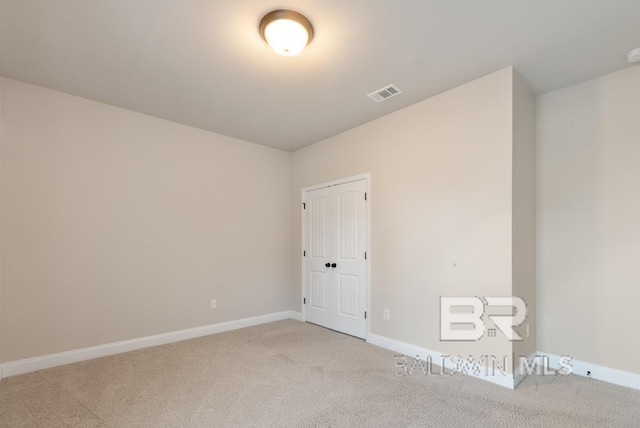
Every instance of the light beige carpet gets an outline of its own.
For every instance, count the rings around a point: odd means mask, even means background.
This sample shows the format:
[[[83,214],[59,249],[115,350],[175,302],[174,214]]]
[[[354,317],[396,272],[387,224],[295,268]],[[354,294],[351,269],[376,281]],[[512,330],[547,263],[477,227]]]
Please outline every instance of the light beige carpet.
[[[515,392],[465,376],[395,375],[394,354],[356,339],[315,326],[294,321],[283,321],[241,330],[99,359],[5,379],[0,384],[0,427],[140,427],[297,426],[376,427],[407,426],[463,427],[640,427],[640,392],[576,376],[527,378]]]

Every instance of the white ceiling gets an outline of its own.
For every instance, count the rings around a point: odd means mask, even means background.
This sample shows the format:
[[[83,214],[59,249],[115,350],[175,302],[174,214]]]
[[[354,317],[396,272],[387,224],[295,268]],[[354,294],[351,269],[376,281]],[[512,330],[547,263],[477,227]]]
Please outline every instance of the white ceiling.
[[[0,0],[0,75],[277,148],[295,150],[501,68],[513,64],[535,92],[542,93],[626,67],[625,53],[640,45],[640,0],[218,0]],[[290,8],[305,14],[315,26],[315,39],[300,56],[289,58],[274,54],[256,31],[261,16],[275,8]],[[405,93],[379,105],[365,95],[393,82]]]

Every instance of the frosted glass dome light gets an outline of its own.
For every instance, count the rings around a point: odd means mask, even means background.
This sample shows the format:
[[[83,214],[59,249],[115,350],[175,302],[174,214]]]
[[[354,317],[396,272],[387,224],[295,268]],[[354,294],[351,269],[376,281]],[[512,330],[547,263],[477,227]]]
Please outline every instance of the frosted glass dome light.
[[[297,12],[286,10],[277,10],[269,13],[262,18],[260,25],[260,32],[262,36],[275,52],[284,56],[293,56],[299,54],[313,38],[313,27],[307,18]]]

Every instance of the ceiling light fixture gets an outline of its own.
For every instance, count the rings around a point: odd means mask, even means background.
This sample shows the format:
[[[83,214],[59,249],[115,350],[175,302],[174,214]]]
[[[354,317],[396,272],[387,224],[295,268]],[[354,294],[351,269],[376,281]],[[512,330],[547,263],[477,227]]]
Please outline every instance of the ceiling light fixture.
[[[640,48],[636,48],[628,53],[627,55],[627,59],[629,63],[633,63],[640,62]]]
[[[293,56],[299,54],[312,39],[314,34],[311,22],[304,16],[297,12],[289,10],[276,10],[269,13],[262,18],[259,28],[261,36],[271,47],[277,53],[284,56]]]

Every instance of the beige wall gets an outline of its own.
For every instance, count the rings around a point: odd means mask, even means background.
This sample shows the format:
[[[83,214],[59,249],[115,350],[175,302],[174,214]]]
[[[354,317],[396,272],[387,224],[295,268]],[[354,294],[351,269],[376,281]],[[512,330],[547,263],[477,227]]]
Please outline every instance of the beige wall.
[[[4,362],[288,309],[292,308],[291,245],[291,154],[10,80],[2,79],[0,83],[3,104],[1,165],[2,309],[1,328],[2,358]],[[209,310],[209,299],[218,298],[218,310]]]
[[[372,173],[372,332],[442,352],[459,353],[470,349],[438,341],[440,295],[522,295],[537,314],[537,339],[514,347],[516,353],[528,354],[537,340],[538,350],[639,373],[636,309],[640,294],[634,256],[640,253],[640,206],[637,195],[640,181],[640,124],[640,66],[537,97],[537,165],[532,168],[532,97],[510,67],[291,154],[9,80],[0,78],[0,363],[20,359],[271,312],[300,308],[300,189],[305,186],[366,172]],[[486,342],[470,352],[511,352],[502,342]],[[531,201],[532,182],[537,174],[537,201]],[[382,321],[382,307],[391,309],[391,321]],[[218,311],[209,310],[210,298],[218,298]],[[537,236],[537,253],[532,255],[531,236]],[[531,207],[536,205],[536,225],[532,224]],[[537,294],[530,284],[536,274]]]
[[[439,296],[508,296],[512,294],[512,68],[507,68],[298,151],[293,154],[293,233],[294,263],[297,297],[300,303],[301,254],[300,191],[303,187],[362,173],[371,173],[372,264],[371,289],[371,324],[373,333],[441,352],[466,355],[488,353],[511,355],[512,345],[499,338],[488,338],[473,345],[439,342]],[[382,320],[383,307],[391,310],[391,320]]]
[[[450,354],[511,354],[513,346],[501,338],[487,339],[473,345],[439,342],[439,296],[500,296],[518,294],[531,301],[530,279],[531,258],[525,247],[532,231],[531,216],[532,141],[526,134],[531,127],[533,98],[510,67],[294,153],[290,154],[10,80],[0,80],[5,110],[2,122],[6,139],[1,154],[2,278],[4,284],[0,336],[5,349],[3,362],[265,313],[300,308],[300,188],[365,172],[372,172],[372,332]],[[219,310],[209,310],[210,298],[218,298]],[[382,308],[391,309],[391,321],[382,320]]]
[[[570,355],[577,359],[614,368],[640,373],[640,341],[638,315],[640,299],[640,271],[638,267],[640,242],[640,66],[631,68],[541,96],[537,100],[537,158],[538,164],[537,193],[538,261],[537,270],[539,351]]]
[[[514,72],[513,89],[513,228],[513,241],[512,245],[513,261],[513,295],[523,298],[527,305],[527,319],[517,331],[525,340],[514,342],[514,352],[517,363],[522,355],[527,357],[536,352],[536,285],[535,281],[536,259],[536,215],[535,164],[535,98],[518,74]]]

